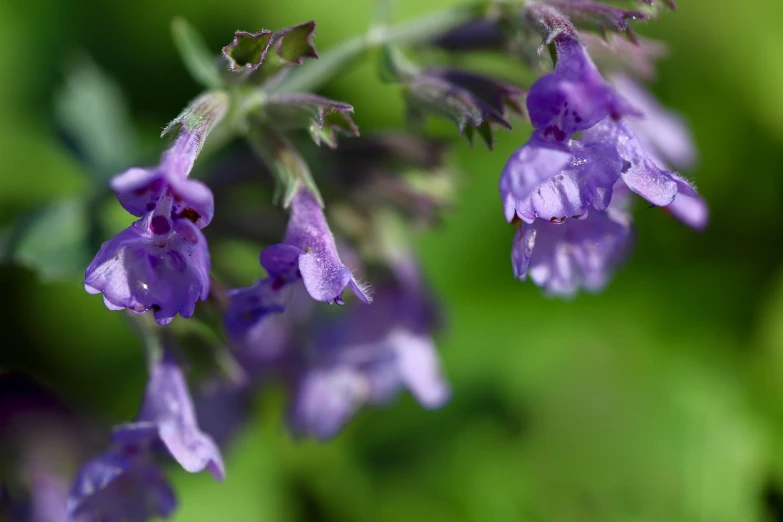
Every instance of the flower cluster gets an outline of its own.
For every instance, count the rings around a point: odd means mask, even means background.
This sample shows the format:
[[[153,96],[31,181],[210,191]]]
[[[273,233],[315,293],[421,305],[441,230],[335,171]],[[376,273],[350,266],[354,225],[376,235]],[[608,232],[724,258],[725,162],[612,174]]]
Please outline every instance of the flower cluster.
[[[260,388],[276,383],[288,391],[287,425],[294,436],[330,439],[363,407],[386,403],[406,389],[425,408],[440,408],[451,396],[433,339],[441,314],[421,275],[409,237],[413,228],[434,224],[453,198],[453,175],[445,153],[450,142],[428,139],[420,132],[381,133],[338,144],[337,135],[359,136],[351,105],[311,93],[358,53],[359,44],[346,46],[321,67],[306,67],[320,56],[313,45],[314,21],[276,31],[236,31],[233,41],[222,49],[225,67],[217,70],[181,20],[175,28],[190,68],[207,89],[163,131],[174,138],[156,167],[131,168],[109,182],[121,206],[138,220],[102,245],[85,272],[84,289],[102,296],[109,310],[129,310],[148,347],[150,376],[136,421],[113,428],[109,449],[81,464],[66,502],[61,476],[52,482],[48,469],[36,475],[34,500],[56,508],[63,521],[142,520],[170,516],[178,503],[159,461],[168,454],[187,472],[209,471],[220,481],[225,474],[220,448],[246,413],[241,405]],[[632,247],[631,197],[634,193],[697,229],[706,226],[707,208],[691,183],[668,167],[689,168],[696,159],[684,122],[660,106],[622,67],[630,62],[636,76],[650,76],[656,46],[633,35],[629,22],[651,18],[658,8],[656,0],[640,0],[640,10],[621,9],[594,1],[529,0],[521,5],[499,6],[440,35],[424,34],[420,40],[451,51],[498,49],[544,75],[526,88],[474,71],[414,63],[393,40],[410,31],[380,31],[361,45],[380,45],[384,79],[399,84],[413,124],[432,114],[450,119],[471,142],[475,132],[492,148],[494,126],[508,128],[526,113],[533,130],[527,142],[510,157],[499,179],[505,219],[517,227],[512,250],[513,272],[520,280],[529,277],[547,293],[564,296],[602,289]],[[206,176],[212,187],[188,177],[210,134],[242,138],[247,147],[230,158],[251,167],[254,186],[274,179],[274,199],[284,211],[271,210],[248,192],[253,208],[219,207],[228,186],[242,177],[228,166]],[[249,230],[265,274],[252,285],[219,266],[213,275],[204,229],[216,217],[210,242]],[[195,365],[194,349],[184,339],[188,326],[211,346],[214,358],[202,374],[219,383],[217,395],[199,391],[191,398],[184,375],[174,356]],[[590,29],[626,34],[630,41],[596,39]],[[192,319],[166,327],[178,315]],[[540,51],[550,48],[553,63]],[[156,324],[142,315],[151,310]]]
[[[679,120],[663,109],[629,77],[617,76],[611,84],[604,79],[591,59],[579,32],[563,13],[577,5],[562,2],[563,12],[554,6],[532,3],[528,15],[540,23],[557,56],[554,70],[533,83],[527,97],[527,107],[533,129],[531,137],[507,162],[500,179],[500,191],[507,221],[519,223],[512,254],[514,273],[520,280],[529,277],[549,294],[572,296],[580,287],[593,291],[602,289],[612,272],[628,253],[631,236],[627,192],[634,192],[655,206],[666,207],[674,215],[695,229],[705,227],[707,217],[706,206],[689,181],[665,167],[663,157],[678,165],[687,166],[693,155],[687,133]]]

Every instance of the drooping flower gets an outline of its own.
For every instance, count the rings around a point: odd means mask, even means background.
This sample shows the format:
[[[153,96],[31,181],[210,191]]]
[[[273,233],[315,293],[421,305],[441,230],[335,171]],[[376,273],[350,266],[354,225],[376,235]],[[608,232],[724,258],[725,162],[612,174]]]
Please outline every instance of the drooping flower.
[[[201,431],[198,425],[192,400],[182,372],[168,352],[152,367],[149,381],[141,409],[135,422],[122,425],[115,428],[112,438],[115,445],[122,447],[147,444],[151,445],[159,439],[175,460],[188,472],[197,472],[208,469],[217,480],[222,480],[225,474],[224,465],[220,451],[212,438],[207,434]]]
[[[126,308],[136,313],[143,313],[152,309],[158,324],[168,324],[177,313],[185,317],[193,316],[197,299],[206,299],[209,289],[210,259],[205,237],[195,224],[186,219],[171,219],[167,214],[165,205],[161,205],[104,244],[87,269],[84,287],[90,293],[103,293],[105,305],[110,309],[117,310]]]
[[[629,253],[632,240],[630,217],[617,201],[622,197],[616,197],[611,206],[604,211],[592,211],[583,219],[571,219],[559,225],[536,219],[533,223],[521,223],[515,237],[512,252],[512,262],[515,276],[524,281],[528,277],[549,295],[570,296],[583,289],[594,292],[603,289],[613,272]]]
[[[293,351],[293,395],[289,409],[289,423],[293,433],[325,439],[334,436],[347,421],[365,404],[384,404],[396,396],[402,388],[407,388],[422,405],[428,408],[438,408],[446,402],[450,395],[449,387],[443,378],[434,344],[430,336],[433,317],[430,301],[420,288],[412,289],[398,283],[383,288],[372,307],[355,306],[336,321],[317,331],[312,349]]]
[[[88,522],[120,521],[145,522],[153,517],[167,518],[176,510],[177,502],[173,489],[160,468],[150,461],[147,454],[133,454],[114,449],[88,462],[79,471],[74,481],[68,501],[68,514],[70,519]]]
[[[159,165],[151,168],[132,168],[112,180],[111,185],[120,203],[126,210],[140,219],[103,245],[85,272],[84,289],[93,294],[102,293],[107,307],[113,310],[128,309],[138,314],[153,310],[157,322],[162,325],[170,322],[177,313],[187,318],[193,314],[196,301],[208,296],[210,263],[206,240],[201,231],[211,221],[214,210],[213,194],[204,184],[187,178],[209,131],[223,116],[228,102],[224,93],[210,92],[195,100],[164,132],[177,128],[178,133],[172,145],[163,155]]]
[[[342,262],[338,254],[333,235],[327,224],[322,208],[314,196],[307,188],[301,187],[294,196],[291,202],[291,211],[288,225],[283,244],[270,246],[262,254],[262,263],[273,278],[289,281],[301,278],[310,296],[317,301],[342,304],[342,293],[346,287],[350,288],[359,299],[368,304],[372,301],[367,288],[358,283],[350,271]]]

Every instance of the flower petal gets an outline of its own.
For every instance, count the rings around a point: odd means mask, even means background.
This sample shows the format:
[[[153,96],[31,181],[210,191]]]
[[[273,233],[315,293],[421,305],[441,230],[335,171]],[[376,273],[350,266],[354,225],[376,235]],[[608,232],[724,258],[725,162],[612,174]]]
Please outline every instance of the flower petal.
[[[624,163],[622,177],[628,187],[633,191],[656,206],[667,206],[673,201],[677,192],[677,184],[673,174],[659,167],[655,162],[653,158],[643,147],[641,143],[626,122],[606,118],[590,129],[584,132],[582,138],[585,143],[613,143]]]

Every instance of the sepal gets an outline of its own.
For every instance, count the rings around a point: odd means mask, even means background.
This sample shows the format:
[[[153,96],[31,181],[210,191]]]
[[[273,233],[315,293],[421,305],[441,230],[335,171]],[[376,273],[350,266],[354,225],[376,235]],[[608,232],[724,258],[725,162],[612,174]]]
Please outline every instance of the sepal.
[[[473,135],[476,130],[491,150],[493,144],[492,125],[497,125],[510,129],[511,125],[507,119],[509,113],[523,114],[521,99],[524,95],[523,91],[513,86],[483,75],[465,71],[431,68],[409,78],[405,83],[410,115],[419,119],[426,113],[439,114],[452,120],[457,124],[460,134],[464,134],[472,144]]]
[[[198,154],[208,134],[222,119],[228,111],[229,103],[229,96],[224,90],[206,91],[194,100],[173,120],[162,130],[161,137],[170,133],[175,136],[181,129],[195,134],[199,137],[196,144]]]
[[[331,148],[337,148],[337,135],[359,136],[359,131],[351,116],[354,107],[346,103],[335,101],[309,93],[283,93],[270,96],[264,104],[264,113],[267,119],[273,122],[281,129],[307,129],[313,140],[318,145],[325,143]]]
[[[273,41],[273,36],[272,31],[263,29],[256,33],[251,33],[246,31],[240,30],[235,31],[234,40],[228,45],[222,48],[222,56],[227,60],[231,71],[238,72],[249,70],[254,71],[261,66]]]

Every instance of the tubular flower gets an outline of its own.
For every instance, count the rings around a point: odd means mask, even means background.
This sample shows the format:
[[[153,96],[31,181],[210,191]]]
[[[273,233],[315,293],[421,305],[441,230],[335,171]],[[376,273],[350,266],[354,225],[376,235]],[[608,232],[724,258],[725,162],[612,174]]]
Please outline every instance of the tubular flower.
[[[310,296],[317,301],[342,304],[342,293],[348,286],[360,300],[369,305],[372,300],[367,288],[357,282],[350,271],[342,262],[338,254],[333,235],[326,221],[323,210],[311,192],[305,188],[300,188],[291,202],[291,212],[283,244],[267,248],[262,256],[262,263],[270,273],[288,280],[301,277]]]
[[[158,166],[149,168],[132,168],[112,179],[110,184],[123,208],[140,219],[105,243],[85,271],[84,287],[91,294],[102,293],[107,307],[113,310],[128,309],[137,314],[153,310],[157,323],[167,325],[178,313],[184,317],[192,317],[197,299],[206,299],[209,289],[210,260],[206,240],[201,231],[212,219],[214,211],[213,194],[205,184],[187,178],[209,131],[225,112],[225,98],[219,93],[207,93],[198,99],[163,132],[178,126],[178,133],[170,148],[165,151]]]

